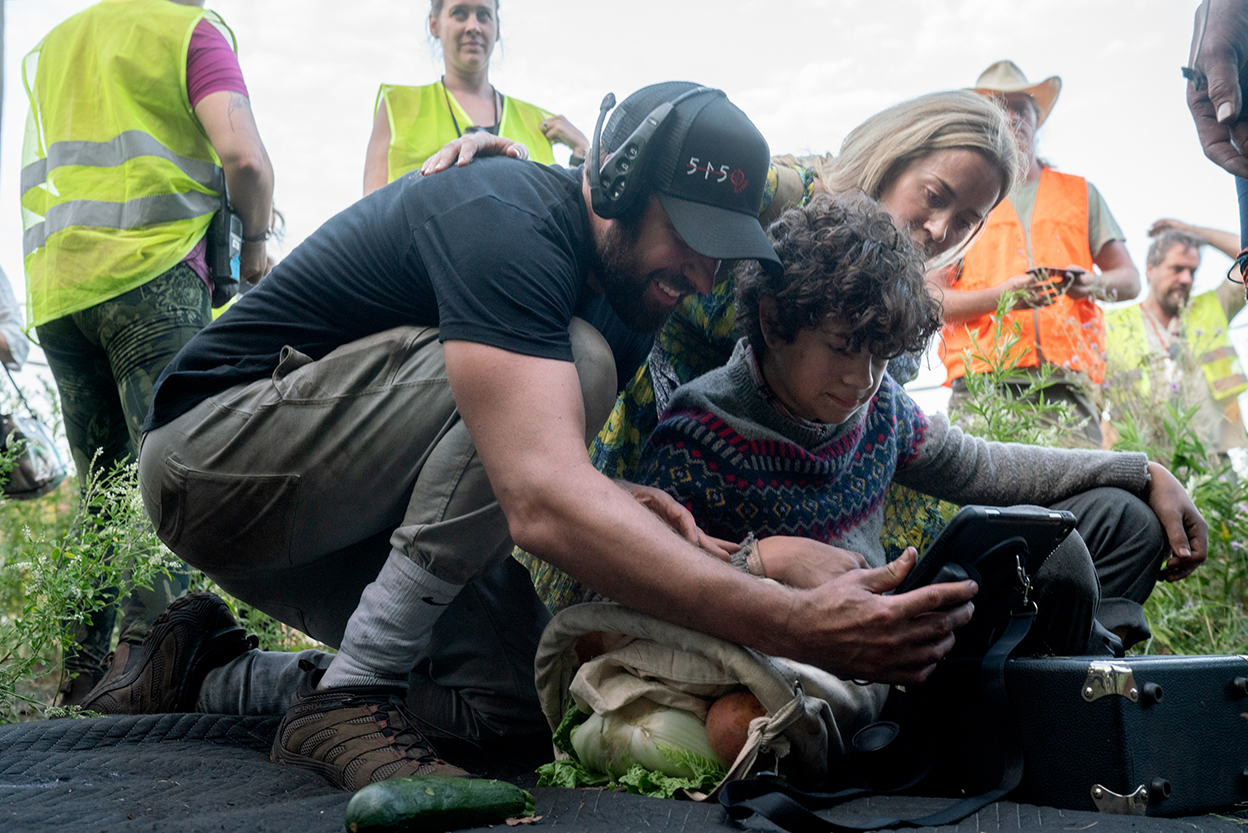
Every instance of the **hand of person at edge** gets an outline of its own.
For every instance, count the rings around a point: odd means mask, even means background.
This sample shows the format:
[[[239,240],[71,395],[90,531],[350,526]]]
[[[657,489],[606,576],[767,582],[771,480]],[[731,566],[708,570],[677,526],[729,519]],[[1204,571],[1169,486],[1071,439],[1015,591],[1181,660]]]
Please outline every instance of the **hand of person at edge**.
[[[731,554],[740,548],[739,544],[716,538],[705,533],[698,527],[692,515],[686,507],[662,490],[618,479],[614,481],[623,489],[631,494],[636,501],[647,508],[657,516],[672,530],[690,543],[725,562],[730,562]]]
[[[1248,68],[1248,2],[1244,0],[1210,0],[1207,24],[1195,63],[1197,70],[1206,78],[1199,90],[1190,80],[1186,87],[1187,100],[1204,153],[1209,159],[1236,176],[1248,178],[1248,120],[1243,119],[1242,81]],[[1200,30],[1194,26],[1193,49]],[[1201,12],[1198,7],[1197,23]]]
[[[1161,576],[1165,581],[1175,582],[1190,576],[1207,557],[1208,547],[1208,529],[1207,524],[1183,487],[1169,471],[1158,463],[1150,462],[1147,467],[1152,479],[1144,496],[1161,523],[1168,539],[1172,554],[1163,567]]]
[[[517,159],[529,159],[528,148],[522,143],[481,131],[476,131],[464,135],[451,141],[425,161],[420,169],[422,175],[427,176],[444,170],[452,166],[463,166],[468,164],[477,156],[507,156]]]
[[[979,589],[973,580],[930,585],[899,595],[883,595],[896,588],[917,561],[917,551],[908,547],[898,559],[881,568],[848,571],[812,590],[797,590],[782,640],[775,653],[827,669],[843,679],[863,679],[873,682],[904,684],[922,682],[954,645],[954,630],[970,622],[974,608],[970,600]]]
[[[765,576],[796,588],[814,588],[852,569],[865,569],[869,566],[862,555],[808,538],[789,536],[773,536],[758,540],[757,545]]]
[[[562,115],[556,115],[543,120],[540,125],[541,130],[546,139],[552,143],[559,143],[569,147],[574,155],[584,159],[588,157],[588,140],[573,124]]]

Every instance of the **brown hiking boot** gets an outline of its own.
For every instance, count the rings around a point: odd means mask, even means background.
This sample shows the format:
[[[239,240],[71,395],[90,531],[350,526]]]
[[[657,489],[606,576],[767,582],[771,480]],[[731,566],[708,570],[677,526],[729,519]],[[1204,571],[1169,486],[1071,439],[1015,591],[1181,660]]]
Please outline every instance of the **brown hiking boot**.
[[[223,601],[212,593],[195,593],[175,600],[156,620],[140,648],[129,646],[123,659],[121,645],[108,672],[82,703],[82,707],[103,714],[148,714],[192,711],[201,685],[207,671],[228,662],[254,646]]]
[[[95,682],[93,676],[87,672],[81,672],[73,677],[64,679],[58,691],[55,705],[60,707],[77,706],[81,705],[93,689]]]
[[[402,689],[378,686],[316,690],[315,686],[325,672],[308,664],[302,666],[308,671],[291,706],[278,727],[271,754],[271,761],[316,771],[340,789],[355,791],[370,783],[394,777],[420,775],[469,776],[468,772],[436,757],[436,751],[416,727],[417,718],[405,707]]]

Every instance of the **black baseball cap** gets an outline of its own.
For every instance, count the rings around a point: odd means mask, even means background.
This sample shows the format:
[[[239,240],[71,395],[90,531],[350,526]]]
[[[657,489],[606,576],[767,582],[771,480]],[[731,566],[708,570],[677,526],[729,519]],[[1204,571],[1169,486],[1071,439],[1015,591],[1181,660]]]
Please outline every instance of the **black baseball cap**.
[[[768,271],[781,272],[782,266],[758,218],[771,155],[767,143],[752,122],[719,90],[703,87],[701,91],[679,101],[654,138],[656,156],[646,164],[645,175],[681,238],[697,253],[718,259],[757,259]],[[639,89],[618,106],[603,129],[602,146],[607,153],[616,150],[655,108],[701,87],[693,82],[666,82]]]

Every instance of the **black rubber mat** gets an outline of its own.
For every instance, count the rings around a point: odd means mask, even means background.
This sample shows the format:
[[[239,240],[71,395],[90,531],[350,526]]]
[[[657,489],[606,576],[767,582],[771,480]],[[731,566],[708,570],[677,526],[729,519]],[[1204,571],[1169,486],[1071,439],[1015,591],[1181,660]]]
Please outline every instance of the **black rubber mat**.
[[[0,727],[0,832],[17,833],[28,831],[296,831],[307,833],[342,831],[348,794],[335,789],[314,773],[268,763],[268,752],[278,719],[201,715],[160,715],[38,722]],[[684,833],[773,828],[762,820],[733,825],[718,805],[668,801],[597,791],[534,789],[540,823],[521,829],[534,833],[632,831]],[[1172,819],[1111,816],[999,802],[952,829],[965,833],[1028,830],[1120,832],[1143,831],[1245,832],[1248,820],[1239,815]],[[544,748],[486,752],[443,749],[441,753],[485,776],[503,777],[531,788],[532,768],[547,754]],[[862,800],[838,810],[835,820],[852,821],[884,816],[922,816],[949,804],[947,799],[889,797]]]

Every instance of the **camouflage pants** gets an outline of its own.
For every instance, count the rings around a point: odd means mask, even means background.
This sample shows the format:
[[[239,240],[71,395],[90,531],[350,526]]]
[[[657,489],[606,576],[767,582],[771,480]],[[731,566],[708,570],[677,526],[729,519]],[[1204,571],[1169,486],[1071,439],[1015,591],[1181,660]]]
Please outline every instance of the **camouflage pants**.
[[[207,286],[186,264],[180,264],[141,286],[95,306],[37,326],[37,333],[59,391],[64,426],[81,483],[85,484],[94,457],[93,475],[136,460],[143,422],[150,406],[154,383],[173,356],[212,319]],[[151,590],[138,588],[121,601],[121,641],[140,643],[154,620],[173,599],[186,592],[189,581],[189,567],[168,578],[158,576]],[[117,615],[116,589],[100,588],[110,604],[75,634],[76,647],[66,659],[66,670],[100,675],[100,664],[108,652]]]

